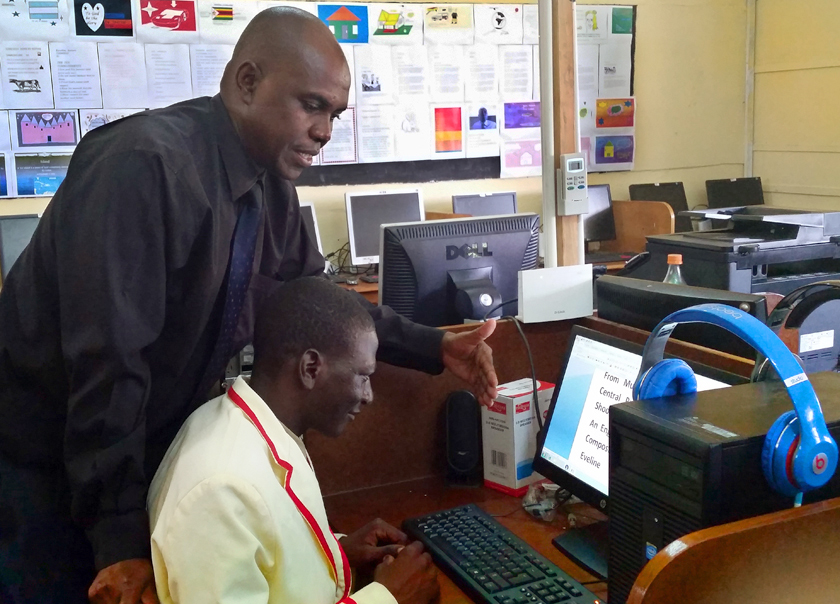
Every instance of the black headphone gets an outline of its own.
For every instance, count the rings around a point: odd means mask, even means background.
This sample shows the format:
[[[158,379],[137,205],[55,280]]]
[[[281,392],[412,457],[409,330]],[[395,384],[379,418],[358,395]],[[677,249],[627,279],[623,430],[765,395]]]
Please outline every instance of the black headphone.
[[[778,335],[782,329],[799,329],[812,312],[825,303],[832,300],[840,300],[840,280],[824,280],[800,287],[792,291],[782,298],[768,317],[766,324]],[[770,375],[775,375],[770,370],[771,366],[766,357],[759,353],[756,359],[755,366],[751,378],[753,382],[766,380]],[[801,359],[797,356],[798,361],[802,364]]]

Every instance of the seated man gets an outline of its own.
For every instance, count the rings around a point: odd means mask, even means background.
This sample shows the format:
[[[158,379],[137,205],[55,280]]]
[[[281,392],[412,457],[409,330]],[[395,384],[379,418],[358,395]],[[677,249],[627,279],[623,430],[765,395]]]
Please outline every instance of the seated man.
[[[418,541],[409,545],[403,532],[378,520],[339,541],[330,530],[319,486],[301,437],[309,428],[336,437],[372,398],[369,376],[375,371],[378,342],[371,316],[348,292],[318,277],[297,279],[278,289],[263,305],[255,327],[255,361],[250,384],[240,377],[225,395],[209,401],[191,414],[168,450],[152,482],[148,500],[155,579],[160,602],[212,602],[310,604],[342,602],[424,604],[439,596],[436,569]],[[373,567],[373,582],[351,596],[351,567]]]

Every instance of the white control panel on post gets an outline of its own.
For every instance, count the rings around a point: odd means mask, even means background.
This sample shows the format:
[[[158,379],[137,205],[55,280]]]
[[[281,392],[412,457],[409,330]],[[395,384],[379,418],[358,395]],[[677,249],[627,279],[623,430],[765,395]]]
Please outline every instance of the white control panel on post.
[[[573,153],[561,155],[561,166],[557,171],[557,181],[556,185],[557,197],[557,215],[562,216],[586,214],[588,210],[588,200],[587,177],[585,154],[581,153]]]

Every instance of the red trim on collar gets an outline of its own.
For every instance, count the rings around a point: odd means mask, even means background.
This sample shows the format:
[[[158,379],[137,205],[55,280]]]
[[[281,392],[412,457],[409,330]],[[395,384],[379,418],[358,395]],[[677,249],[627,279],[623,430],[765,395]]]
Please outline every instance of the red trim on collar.
[[[334,576],[338,579],[338,571],[334,557],[325,536],[313,514],[307,509],[291,488],[292,465],[280,458],[274,444],[253,411],[239,394],[231,387],[227,393],[228,397],[240,408],[255,426],[267,444],[274,459],[286,472],[284,488],[309,526],[320,545],[326,554],[333,570]],[[355,604],[352,599],[348,599],[352,581],[352,576],[346,555],[340,543],[331,530],[330,534],[335,541],[341,556],[344,578],[344,593],[340,602],[346,601]]]

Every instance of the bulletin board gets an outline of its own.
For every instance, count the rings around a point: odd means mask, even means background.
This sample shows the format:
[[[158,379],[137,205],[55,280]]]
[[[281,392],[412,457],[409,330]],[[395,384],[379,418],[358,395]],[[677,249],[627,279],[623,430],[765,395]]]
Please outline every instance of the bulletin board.
[[[541,174],[537,4],[354,4],[194,0],[0,0],[0,197],[51,195],[62,181],[74,148],[88,131],[122,117],[191,98],[216,94],[223,70],[243,29],[258,11],[271,6],[295,6],[318,16],[332,31],[344,50],[352,75],[349,108],[335,124],[332,139],[298,183],[306,185],[357,184],[530,176]],[[631,169],[635,148],[632,78],[635,8],[630,6],[577,6],[582,144],[593,170]]]

